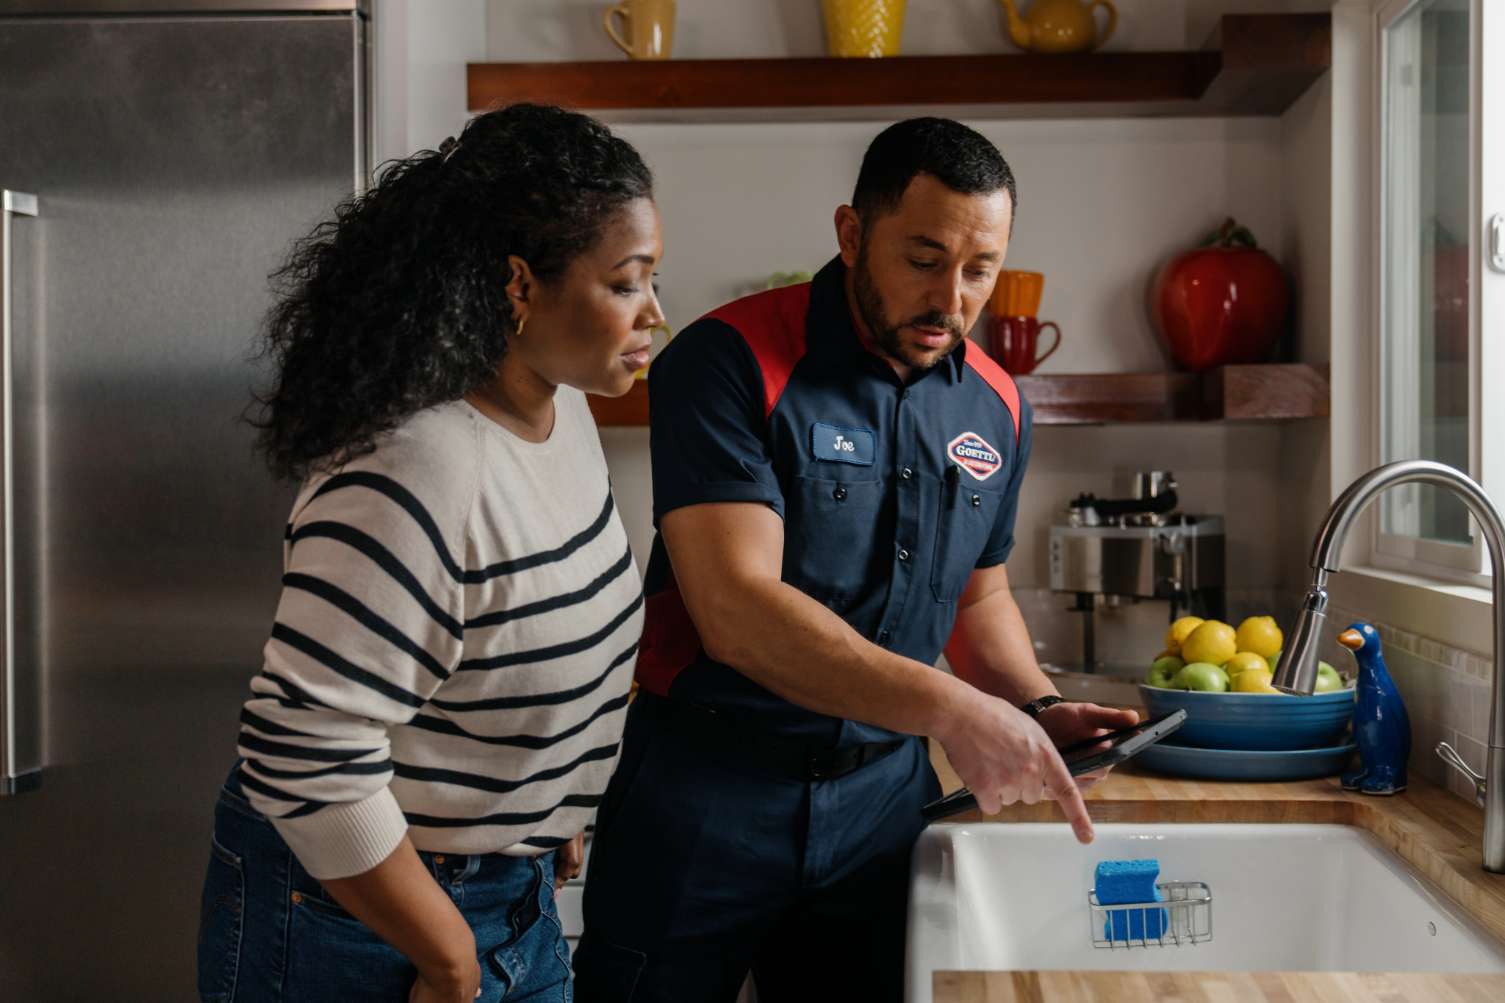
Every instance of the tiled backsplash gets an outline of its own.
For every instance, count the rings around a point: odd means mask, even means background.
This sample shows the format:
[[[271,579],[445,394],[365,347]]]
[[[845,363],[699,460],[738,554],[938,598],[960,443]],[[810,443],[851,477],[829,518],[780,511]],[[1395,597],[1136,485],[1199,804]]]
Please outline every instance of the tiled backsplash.
[[[1144,601],[1112,607],[1100,607],[1095,614],[1095,646],[1098,663],[1108,666],[1135,667],[1146,673],[1151,662],[1162,649],[1169,620],[1169,604],[1162,601]],[[1013,594],[1029,629],[1039,662],[1076,670],[1082,662],[1083,614],[1070,610],[1074,596],[1037,588],[1014,588]],[[1271,614],[1283,625],[1294,617],[1294,597],[1272,589],[1230,589],[1226,597],[1228,621],[1236,626],[1246,616]]]
[[[1386,664],[1405,702],[1412,727],[1412,749],[1408,769],[1474,803],[1473,784],[1438,758],[1433,750],[1439,741],[1449,741],[1469,766],[1482,773],[1484,769],[1490,710],[1491,661],[1483,656],[1431,639],[1376,623],[1381,636]],[[1329,610],[1328,622],[1334,629],[1327,632],[1322,657],[1349,677],[1357,670],[1352,654],[1336,643],[1336,634],[1351,623],[1366,619],[1362,615],[1334,607]]]

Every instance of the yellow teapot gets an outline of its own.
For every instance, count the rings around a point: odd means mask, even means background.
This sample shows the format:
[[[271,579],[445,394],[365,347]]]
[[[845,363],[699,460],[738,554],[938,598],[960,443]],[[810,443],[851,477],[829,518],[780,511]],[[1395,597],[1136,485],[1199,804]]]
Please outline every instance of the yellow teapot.
[[[1117,13],[1113,3],[1105,0],[1035,0],[1029,13],[1021,15],[1014,0],[1001,0],[1007,15],[1009,35],[1014,44],[1026,50],[1042,53],[1062,53],[1088,51],[1107,41],[1116,27]],[[1099,6],[1107,11],[1106,25],[1101,35],[1097,34],[1094,10]]]

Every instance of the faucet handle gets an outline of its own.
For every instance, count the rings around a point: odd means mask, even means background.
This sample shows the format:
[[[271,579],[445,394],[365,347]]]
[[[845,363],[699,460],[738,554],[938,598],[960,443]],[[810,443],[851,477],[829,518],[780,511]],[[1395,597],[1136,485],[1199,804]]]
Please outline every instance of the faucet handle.
[[[1477,802],[1481,806],[1485,804],[1486,784],[1486,778],[1469,767],[1458,752],[1448,742],[1439,742],[1435,748],[1436,754],[1446,763],[1463,774],[1475,785]]]

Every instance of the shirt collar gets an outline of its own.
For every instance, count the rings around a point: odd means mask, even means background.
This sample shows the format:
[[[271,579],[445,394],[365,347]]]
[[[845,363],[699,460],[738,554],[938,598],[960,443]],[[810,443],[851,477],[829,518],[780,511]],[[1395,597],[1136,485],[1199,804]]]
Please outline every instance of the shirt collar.
[[[897,377],[886,360],[866,348],[856,327],[847,300],[845,286],[846,267],[839,256],[832,258],[814,277],[811,283],[811,302],[807,327],[807,344],[812,353],[830,353],[835,357],[862,365],[875,366],[891,380],[897,382]],[[964,378],[966,351],[974,349],[966,338],[941,363],[912,382],[911,386],[937,372],[941,373],[949,384],[957,384]]]

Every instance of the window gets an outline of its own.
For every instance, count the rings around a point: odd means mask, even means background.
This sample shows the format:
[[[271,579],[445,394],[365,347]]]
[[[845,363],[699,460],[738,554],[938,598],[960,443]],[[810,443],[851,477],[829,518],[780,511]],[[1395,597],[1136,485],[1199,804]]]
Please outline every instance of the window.
[[[1487,99],[1485,45],[1501,36],[1502,5],[1490,0],[1394,0],[1379,7],[1379,251],[1377,267],[1379,335],[1379,463],[1420,457],[1449,464],[1482,481],[1505,504],[1505,481],[1497,467],[1504,412],[1488,396],[1505,388],[1486,377],[1499,366],[1500,349],[1480,338],[1481,329],[1498,341],[1505,319],[1489,268],[1491,230],[1482,206],[1505,207],[1487,180],[1483,163],[1503,130],[1480,113]],[[1384,494],[1376,524],[1376,563],[1427,571],[1442,577],[1472,577],[1486,570],[1483,544],[1463,504],[1446,492],[1410,485]]]

